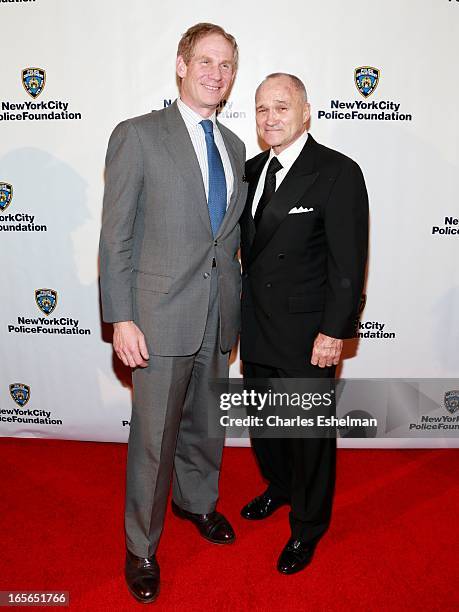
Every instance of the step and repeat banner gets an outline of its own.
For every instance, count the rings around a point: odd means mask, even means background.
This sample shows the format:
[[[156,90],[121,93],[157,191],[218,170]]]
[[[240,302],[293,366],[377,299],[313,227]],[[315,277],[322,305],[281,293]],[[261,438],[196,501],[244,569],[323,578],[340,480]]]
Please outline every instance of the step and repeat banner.
[[[129,373],[112,355],[110,326],[101,324],[97,256],[104,178],[104,158],[110,131],[123,119],[167,106],[176,98],[175,61],[178,38],[191,25],[204,20],[220,24],[238,39],[241,65],[232,91],[219,119],[245,141],[249,158],[259,152],[254,117],[254,89],[269,72],[293,72],[305,81],[312,109],[310,131],[315,139],[356,159],[364,173],[370,198],[371,228],[368,275],[355,339],[347,343],[341,377],[388,380],[384,393],[373,385],[350,402],[354,410],[369,414],[377,403],[393,419],[363,439],[341,438],[341,446],[456,446],[459,429],[459,225],[458,184],[459,168],[456,60],[459,50],[459,3],[455,0],[391,0],[381,3],[304,0],[218,3],[209,1],[156,3],[149,0],[0,0],[0,238],[2,251],[0,329],[0,435],[126,442],[129,429],[131,390]],[[433,381],[430,391],[394,379]],[[237,354],[230,369],[233,377],[241,376]],[[406,408],[410,401],[406,424],[393,416]],[[229,443],[248,443],[234,434]]]

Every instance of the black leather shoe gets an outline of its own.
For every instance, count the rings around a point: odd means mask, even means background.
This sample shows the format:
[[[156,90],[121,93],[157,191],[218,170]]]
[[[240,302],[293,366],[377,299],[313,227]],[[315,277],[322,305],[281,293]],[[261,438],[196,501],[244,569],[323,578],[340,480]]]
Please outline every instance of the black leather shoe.
[[[149,558],[145,558],[137,557],[127,550],[126,555],[125,572],[125,576],[128,588],[133,597],[143,603],[150,603],[155,601],[159,593],[160,579],[160,569],[154,554]]]
[[[226,544],[234,542],[235,538],[235,534],[233,529],[228,521],[221,513],[214,511],[207,514],[195,514],[180,508],[176,503],[172,501],[172,509],[175,515],[183,519],[189,520],[195,525],[202,536],[207,540],[216,544]]]
[[[261,495],[256,497],[241,509],[241,515],[242,517],[249,520],[260,520],[270,516],[280,507],[287,503],[286,500],[273,498],[266,492]]]
[[[310,563],[313,557],[315,548],[315,544],[307,543],[291,538],[280,554],[277,565],[278,571],[284,574],[293,574],[302,570]]]

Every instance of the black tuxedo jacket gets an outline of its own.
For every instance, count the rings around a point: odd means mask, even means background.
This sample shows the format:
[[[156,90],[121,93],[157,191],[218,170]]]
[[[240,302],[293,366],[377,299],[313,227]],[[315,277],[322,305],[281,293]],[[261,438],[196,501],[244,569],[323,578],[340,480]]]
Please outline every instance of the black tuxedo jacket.
[[[253,199],[261,172],[269,156],[268,150],[246,162],[246,176],[249,183],[248,199],[241,219],[241,251],[243,271],[242,304],[241,356],[243,360],[281,368],[302,369],[310,359],[314,340],[318,332],[337,338],[353,337],[364,279],[367,251],[368,221],[368,199],[362,172],[354,161],[342,154],[319,144],[309,135],[306,144],[266,208],[256,231],[251,211]],[[295,207],[303,207],[307,212],[289,213]]]

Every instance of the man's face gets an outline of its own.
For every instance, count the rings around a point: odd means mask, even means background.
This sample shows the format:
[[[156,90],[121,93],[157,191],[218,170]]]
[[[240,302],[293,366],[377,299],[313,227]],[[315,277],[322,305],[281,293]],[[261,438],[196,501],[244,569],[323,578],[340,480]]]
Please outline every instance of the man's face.
[[[209,34],[198,41],[195,47],[193,55],[188,64],[185,64],[182,56],[178,56],[176,65],[177,73],[181,79],[180,96],[182,101],[202,116],[208,117],[213,113],[228,91],[234,79],[235,71],[233,56],[233,48],[229,41],[219,34]]]
[[[305,130],[310,114],[310,106],[302,97],[300,92],[295,89],[288,77],[282,76],[269,79],[259,88],[256,97],[256,117],[257,131],[260,138],[274,149],[275,154],[280,153],[297,139]]]

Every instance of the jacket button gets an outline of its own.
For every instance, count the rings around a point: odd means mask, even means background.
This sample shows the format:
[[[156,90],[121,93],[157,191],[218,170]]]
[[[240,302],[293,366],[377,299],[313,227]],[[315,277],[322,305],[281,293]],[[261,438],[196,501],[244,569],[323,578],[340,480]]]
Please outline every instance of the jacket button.
[[[268,288],[271,288],[272,286],[273,285],[269,282],[264,285]]]
[[[203,278],[205,279],[209,278],[210,274],[208,272],[204,272],[206,273],[203,273]]]
[[[283,253],[279,253],[278,255],[278,259],[283,259],[285,258],[285,254]]]
[[[216,239],[214,242],[214,246],[218,246],[218,242]]]

